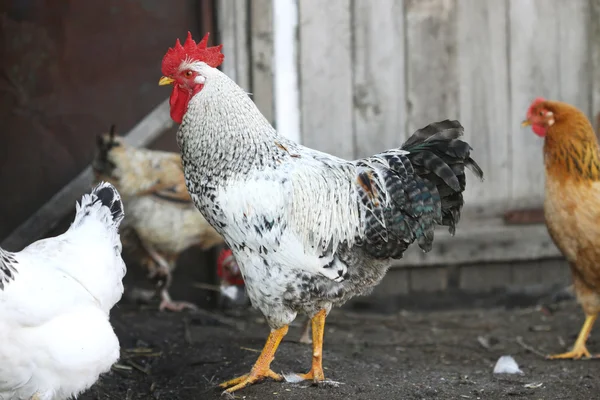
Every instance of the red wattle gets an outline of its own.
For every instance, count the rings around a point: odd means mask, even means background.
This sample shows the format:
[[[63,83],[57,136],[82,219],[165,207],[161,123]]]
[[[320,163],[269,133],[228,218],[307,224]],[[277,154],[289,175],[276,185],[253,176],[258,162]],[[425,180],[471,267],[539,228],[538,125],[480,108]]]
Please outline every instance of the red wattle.
[[[537,135],[541,137],[545,137],[547,133],[547,127],[545,127],[541,125],[537,125],[533,124],[532,127],[533,132]]]
[[[181,124],[184,115],[187,110],[188,103],[190,98],[190,95],[188,91],[181,88],[177,85],[174,85],[169,101],[170,105],[170,116],[176,123]]]

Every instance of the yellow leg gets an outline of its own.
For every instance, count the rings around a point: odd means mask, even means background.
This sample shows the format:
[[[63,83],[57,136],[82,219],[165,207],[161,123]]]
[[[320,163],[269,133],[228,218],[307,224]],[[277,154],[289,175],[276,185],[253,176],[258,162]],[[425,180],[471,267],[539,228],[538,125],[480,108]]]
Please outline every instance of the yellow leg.
[[[322,354],[324,330],[326,315],[326,310],[321,310],[313,317],[312,322],[313,349],[312,366],[310,371],[305,374],[299,374],[299,377],[304,380],[312,380],[315,382],[320,382],[325,380],[322,364]]]
[[[249,373],[221,384],[220,388],[228,388],[225,392],[232,393],[264,379],[267,378],[271,378],[279,381],[283,379],[282,376],[274,372],[270,369],[270,365],[274,358],[275,353],[281,341],[288,331],[288,325],[271,332],[263,349],[258,359]]]
[[[586,342],[594,324],[597,318],[597,315],[587,315],[578,337],[571,351],[564,353],[555,355],[551,355],[546,358],[553,359],[572,359],[588,358],[592,357],[586,347]]]

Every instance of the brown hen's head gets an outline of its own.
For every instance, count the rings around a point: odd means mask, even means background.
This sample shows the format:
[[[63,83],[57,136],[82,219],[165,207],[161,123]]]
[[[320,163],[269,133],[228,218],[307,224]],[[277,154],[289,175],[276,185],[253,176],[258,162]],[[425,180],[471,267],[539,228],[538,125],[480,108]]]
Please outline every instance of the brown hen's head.
[[[572,124],[562,133],[566,134],[573,133],[579,133],[579,129],[574,129],[589,125],[587,118],[582,112],[575,107],[566,103],[555,101],[550,101],[538,96],[531,104],[528,109],[526,119],[523,121],[522,126],[530,126],[535,134],[541,137],[546,137],[551,127],[561,126],[564,127],[568,124]]]
[[[207,33],[202,40],[198,43],[194,41],[189,31],[187,38],[182,46],[178,38],[174,47],[169,49],[165,55],[162,62],[162,70],[163,76],[159,81],[159,85],[164,85],[173,84],[172,92],[170,97],[171,117],[176,123],[181,123],[184,115],[187,110],[187,106],[192,96],[202,90],[206,78],[200,75],[196,67],[202,63],[216,69],[223,62],[224,56],[221,52],[222,45],[211,47],[207,46],[209,34]]]
[[[546,137],[548,128],[555,123],[555,117],[554,112],[549,109],[548,102],[543,97],[537,97],[529,107],[527,113],[527,117],[525,121],[523,121],[522,126],[531,126],[534,133],[541,137]]]

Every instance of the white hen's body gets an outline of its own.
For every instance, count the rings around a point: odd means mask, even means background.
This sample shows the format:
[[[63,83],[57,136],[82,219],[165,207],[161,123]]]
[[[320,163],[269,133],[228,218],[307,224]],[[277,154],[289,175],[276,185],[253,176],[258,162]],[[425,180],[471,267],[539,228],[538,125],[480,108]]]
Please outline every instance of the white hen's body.
[[[115,189],[107,184],[100,184],[100,190],[114,190],[114,201],[108,206],[102,204],[104,200],[93,195],[85,195],[78,209],[75,220],[67,232],[59,236],[38,241],[18,253],[1,252],[7,255],[14,271],[10,280],[5,277],[4,289],[0,291],[0,391],[0,399],[29,399],[35,395],[41,400],[60,400],[75,396],[92,385],[102,373],[107,372],[119,356],[119,343],[109,321],[109,311],[119,300],[123,292],[122,280],[127,270],[121,256],[121,244],[118,232],[118,226],[123,216],[121,202]]]

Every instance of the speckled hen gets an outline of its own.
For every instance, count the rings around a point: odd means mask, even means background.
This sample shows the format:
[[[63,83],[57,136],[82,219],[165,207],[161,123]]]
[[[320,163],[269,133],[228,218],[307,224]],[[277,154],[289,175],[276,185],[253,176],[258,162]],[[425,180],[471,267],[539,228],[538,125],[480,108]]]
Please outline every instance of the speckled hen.
[[[202,250],[207,250],[222,243],[223,239],[206,221],[195,207],[185,185],[180,154],[176,153],[139,148],[127,144],[123,138],[115,135],[114,124],[110,132],[99,136],[97,152],[92,164],[96,179],[111,182],[119,191],[123,197],[124,204],[128,212],[121,227],[134,232],[146,255],[141,261],[148,266],[150,276],[159,282],[157,289],[161,299],[159,310],[181,311],[186,308],[196,309],[195,304],[172,300],[169,290],[178,255],[193,245],[198,245]],[[135,243],[125,235],[125,245]]]
[[[466,179],[464,169],[468,166],[478,178],[483,176],[481,169],[470,157],[471,146],[459,139],[464,130],[458,121],[441,121],[419,130],[400,148],[355,161],[349,161],[307,148],[277,134],[244,91],[217,68],[222,61],[221,46],[207,47],[207,35],[197,45],[189,35],[183,47],[178,41],[163,58],[161,84],[172,84],[171,117],[180,124],[177,139],[181,150],[187,187],[196,205],[208,221],[225,239],[238,261],[252,304],[263,312],[272,330],[266,344],[250,373],[222,384],[228,394],[267,377],[279,380],[284,378],[269,368],[277,347],[299,312],[312,318],[313,350],[312,368],[308,373],[295,375],[294,379],[325,381],[322,365],[322,345],[325,319],[332,307],[341,305],[354,296],[367,294],[384,276],[392,259],[400,258],[408,246],[415,241],[425,251],[431,250],[435,225],[447,225],[453,234],[460,216]]]

